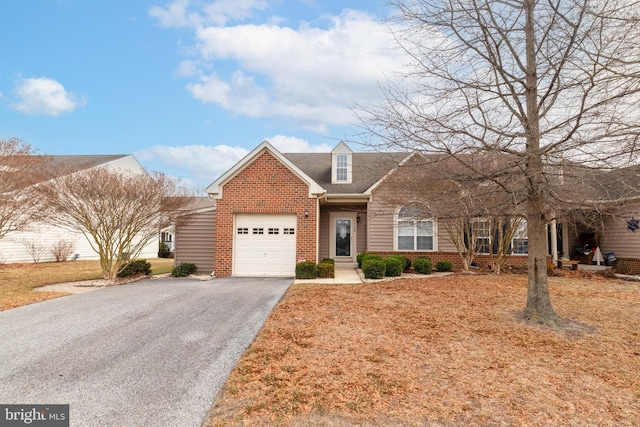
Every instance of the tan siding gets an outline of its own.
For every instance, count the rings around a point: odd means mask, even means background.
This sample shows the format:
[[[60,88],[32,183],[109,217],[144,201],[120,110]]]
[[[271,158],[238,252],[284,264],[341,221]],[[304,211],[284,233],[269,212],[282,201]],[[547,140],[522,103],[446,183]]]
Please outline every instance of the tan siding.
[[[393,225],[395,209],[375,198],[369,203],[368,218],[368,251],[393,251]]]
[[[631,216],[627,218],[616,218],[605,222],[605,231],[600,238],[600,245],[602,253],[614,252],[617,258],[640,258],[640,230],[632,232],[627,229],[627,221]],[[640,207],[634,216],[634,218],[640,218]]]
[[[189,217],[188,221],[180,221],[176,227],[175,240],[175,264],[186,262],[197,264],[199,274],[207,274],[213,271],[214,265],[215,222],[216,214],[215,210],[195,214]]]
[[[438,221],[438,252],[457,252],[455,245],[450,238],[444,222],[445,221]]]

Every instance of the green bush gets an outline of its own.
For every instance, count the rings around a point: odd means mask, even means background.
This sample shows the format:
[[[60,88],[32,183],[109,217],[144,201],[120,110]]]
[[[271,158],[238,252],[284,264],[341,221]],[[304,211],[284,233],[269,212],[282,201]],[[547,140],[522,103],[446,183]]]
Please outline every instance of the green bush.
[[[329,258],[325,258],[320,262],[322,263],[326,263],[335,264],[335,263],[334,259]]]
[[[366,279],[380,279],[384,277],[386,269],[386,264],[382,259],[372,258],[365,258],[362,263],[362,270]]]
[[[317,265],[317,276],[320,278],[334,278],[334,263],[327,262],[326,263],[324,259],[322,262]]]
[[[171,276],[176,277],[186,277],[193,274],[197,271],[197,266],[192,263],[180,263],[172,269]]]
[[[151,264],[146,261],[147,260],[142,259],[138,259],[130,262],[118,273],[118,277],[125,277],[142,274],[147,275],[151,274]]]
[[[402,257],[392,255],[384,258],[384,262],[386,267],[385,271],[385,275],[391,277],[396,277],[401,275],[403,270],[404,265],[404,261]]]
[[[423,274],[431,274],[433,269],[431,260],[429,258],[423,257],[419,257],[414,260],[413,265],[414,270],[418,273]]]
[[[358,256],[356,257],[358,265],[358,268],[362,268],[362,262],[365,256],[366,254],[367,256],[367,252],[362,252],[356,255]]]
[[[447,260],[443,261],[440,261],[436,262],[436,266],[435,267],[437,272],[447,272],[452,271],[453,266],[451,261],[445,261]]]
[[[171,252],[168,246],[163,242],[159,242],[159,246],[158,255],[159,258],[169,258]]]
[[[316,264],[310,261],[305,261],[303,262],[299,262],[296,266],[296,279],[314,279],[318,277],[318,269]]]
[[[377,254],[367,253],[362,257],[362,263],[364,266],[364,261],[369,260],[378,260],[382,261],[383,259],[383,257]]]

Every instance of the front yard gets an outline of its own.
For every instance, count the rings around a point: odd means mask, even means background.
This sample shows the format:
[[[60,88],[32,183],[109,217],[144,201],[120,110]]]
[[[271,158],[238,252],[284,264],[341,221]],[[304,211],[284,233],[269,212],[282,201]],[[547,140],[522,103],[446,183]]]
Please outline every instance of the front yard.
[[[518,317],[525,304],[526,277],[522,275],[455,275],[441,278],[407,279],[358,285],[300,285],[292,287],[232,373],[211,411],[207,425],[296,425],[343,426],[350,425],[437,426],[640,426],[640,284],[599,277],[551,277],[552,302],[560,316],[570,320],[562,331],[524,324]]]
[[[65,293],[51,292],[40,292],[33,290],[41,286],[66,282],[75,282],[102,278],[100,263],[96,260],[78,260],[57,263],[51,262],[46,263],[0,264],[0,311],[61,296],[66,295]],[[152,274],[160,274],[170,272],[173,265],[173,259],[166,258],[148,259],[152,266]]]

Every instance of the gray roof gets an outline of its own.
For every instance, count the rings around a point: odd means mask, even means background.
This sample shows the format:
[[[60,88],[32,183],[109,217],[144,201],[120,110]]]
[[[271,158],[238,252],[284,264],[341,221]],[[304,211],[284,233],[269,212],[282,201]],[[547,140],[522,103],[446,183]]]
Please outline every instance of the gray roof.
[[[330,194],[358,194],[363,193],[397,166],[403,160],[407,157],[408,153],[374,153],[352,153],[352,184],[331,184],[332,153],[285,153],[284,156]]]
[[[120,154],[118,155],[56,155],[48,156],[51,158],[53,166],[64,166],[69,167],[77,171],[83,170],[103,164],[129,156],[125,154]]]

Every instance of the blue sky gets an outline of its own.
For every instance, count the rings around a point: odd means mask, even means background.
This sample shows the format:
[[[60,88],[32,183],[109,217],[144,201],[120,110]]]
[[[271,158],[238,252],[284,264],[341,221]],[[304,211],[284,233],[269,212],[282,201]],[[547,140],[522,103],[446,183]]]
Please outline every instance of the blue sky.
[[[382,18],[389,13],[382,0],[327,1],[317,0],[109,0],[1,0],[0,15],[0,138],[18,137],[44,154],[134,154],[147,169],[162,171],[182,179],[190,188],[203,188],[266,138],[283,152],[328,151],[342,139],[353,139],[358,128],[352,109],[356,104],[369,105],[379,99],[378,85],[402,62]]]

